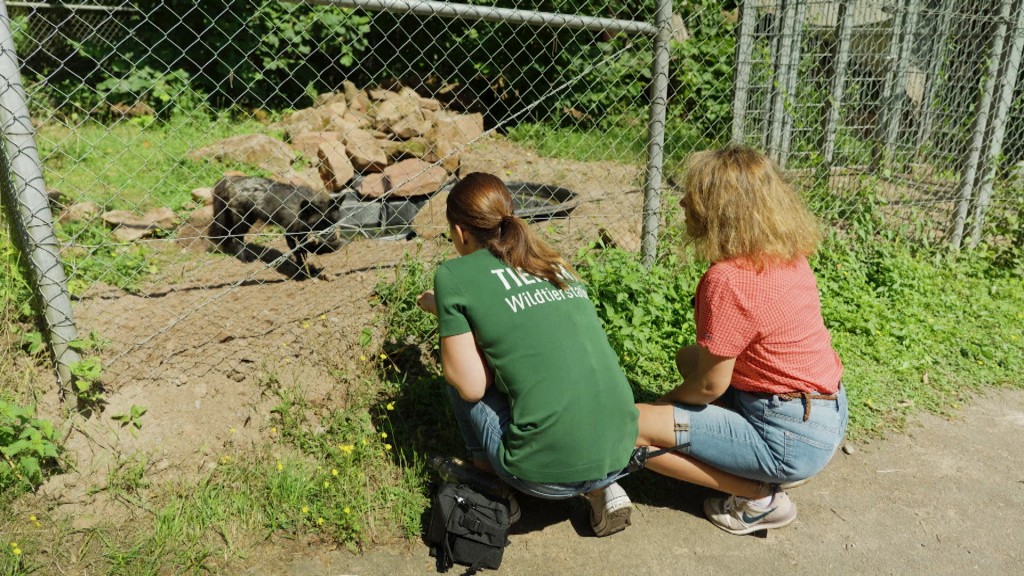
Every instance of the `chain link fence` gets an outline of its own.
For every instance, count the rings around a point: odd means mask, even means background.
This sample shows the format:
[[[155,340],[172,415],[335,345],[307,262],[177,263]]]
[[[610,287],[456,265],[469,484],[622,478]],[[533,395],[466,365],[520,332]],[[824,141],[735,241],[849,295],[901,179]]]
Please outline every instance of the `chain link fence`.
[[[213,377],[241,381],[330,343],[330,370],[355,374],[367,343],[380,339],[374,286],[409,260],[430,263],[446,255],[443,201],[450,184],[469,171],[492,171],[511,183],[523,215],[534,220],[535,229],[569,256],[595,242],[653,256],[657,235],[671,234],[677,217],[671,174],[690,151],[742,140],[763,149],[827,200],[828,219],[851,218],[865,201],[882,202],[894,225],[915,241],[965,246],[1014,240],[1024,178],[1024,104],[1018,85],[1024,29],[1022,0],[775,0],[728,1],[512,0],[470,5],[408,0],[329,0],[282,2],[255,0],[92,2],[6,2],[6,23],[15,49],[71,304],[51,306],[81,332],[94,330],[112,343],[104,357],[106,386],[123,389],[143,380],[187,386]],[[214,203],[257,193],[289,207],[321,202],[328,219],[279,218],[269,223],[215,220]],[[315,228],[309,271],[296,260],[287,236]],[[14,197],[27,179],[14,171],[5,219],[27,208]],[[22,156],[9,128],[18,123],[5,117],[8,160]],[[211,241],[226,231],[249,234],[242,244]],[[270,180],[288,186],[289,194],[271,193]]]

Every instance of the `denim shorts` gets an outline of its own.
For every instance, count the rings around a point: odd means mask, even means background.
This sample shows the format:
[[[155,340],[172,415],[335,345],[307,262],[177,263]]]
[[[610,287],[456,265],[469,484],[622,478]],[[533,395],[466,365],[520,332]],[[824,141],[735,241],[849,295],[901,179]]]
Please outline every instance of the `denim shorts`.
[[[475,460],[485,460],[489,462],[498,476],[511,487],[523,493],[546,499],[565,499],[602,488],[613,483],[627,474],[627,470],[616,471],[601,479],[572,483],[538,483],[517,477],[506,470],[500,459],[500,452],[503,436],[512,417],[507,397],[492,385],[479,402],[470,402],[464,401],[450,385],[448,389],[454,415],[471,458]]]
[[[698,406],[676,404],[674,413],[677,444],[684,445],[677,451],[741,477],[772,483],[790,482],[810,477],[822,470],[831,459],[845,435],[848,417],[845,389],[841,385],[834,400],[812,399],[783,399],[776,395],[748,393],[730,388],[721,399],[726,407],[716,405]],[[809,419],[805,421],[805,402],[810,402]]]

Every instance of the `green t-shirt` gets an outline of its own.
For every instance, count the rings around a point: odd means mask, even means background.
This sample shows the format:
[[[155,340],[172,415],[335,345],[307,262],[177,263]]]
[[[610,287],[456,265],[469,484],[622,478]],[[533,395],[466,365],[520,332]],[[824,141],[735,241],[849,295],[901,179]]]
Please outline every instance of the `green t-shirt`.
[[[548,281],[512,269],[488,251],[483,249],[441,264],[435,273],[434,282],[441,338],[471,332],[494,373],[494,385],[509,398],[511,421],[502,442],[501,460],[507,470],[521,479],[535,482],[568,483],[599,479],[627,465],[637,434],[638,415],[631,390],[584,287],[567,273],[569,288],[562,291]]]

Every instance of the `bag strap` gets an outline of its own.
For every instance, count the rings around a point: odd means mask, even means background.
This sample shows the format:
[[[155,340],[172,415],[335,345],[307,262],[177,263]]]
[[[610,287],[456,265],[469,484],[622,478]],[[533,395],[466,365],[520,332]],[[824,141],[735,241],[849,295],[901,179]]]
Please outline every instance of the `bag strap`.
[[[630,474],[642,469],[646,466],[647,460],[676,450],[688,447],[690,443],[685,443],[666,448],[662,448],[652,451],[650,446],[643,446],[635,448],[631,455],[627,469]]]
[[[454,561],[449,537],[448,536],[451,526],[452,520],[455,515],[449,511],[445,523],[444,535],[442,535],[441,542],[436,554],[436,569],[438,573],[444,573],[454,566]],[[452,506],[459,506],[458,501],[454,501]]]

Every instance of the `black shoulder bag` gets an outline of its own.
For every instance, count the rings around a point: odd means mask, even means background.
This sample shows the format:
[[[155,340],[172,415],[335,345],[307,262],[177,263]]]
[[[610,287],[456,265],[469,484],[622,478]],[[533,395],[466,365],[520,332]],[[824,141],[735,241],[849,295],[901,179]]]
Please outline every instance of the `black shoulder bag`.
[[[469,566],[468,574],[472,574],[481,568],[495,569],[500,566],[510,527],[510,506],[508,499],[479,492],[466,484],[456,483],[441,483],[434,496],[430,523],[426,538],[432,556],[436,558],[437,571],[444,573],[456,563]]]

